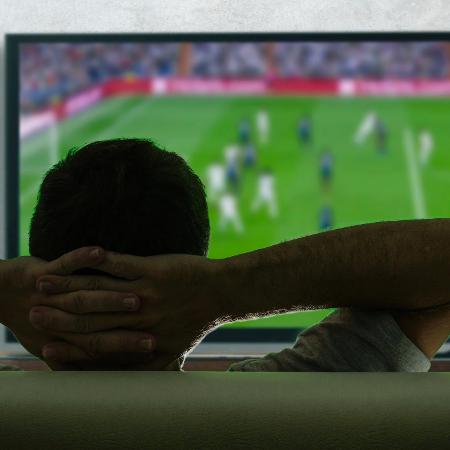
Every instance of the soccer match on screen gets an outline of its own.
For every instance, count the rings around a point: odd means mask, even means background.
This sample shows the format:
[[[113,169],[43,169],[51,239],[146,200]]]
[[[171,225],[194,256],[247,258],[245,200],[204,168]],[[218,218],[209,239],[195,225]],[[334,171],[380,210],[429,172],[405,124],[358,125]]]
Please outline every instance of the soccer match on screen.
[[[397,41],[201,42],[46,43],[20,44],[20,253],[28,254],[27,232],[41,181],[47,170],[71,149],[94,141],[124,137],[150,138],[167,150],[180,154],[200,177],[206,188],[211,226],[210,258],[223,258],[313,233],[369,222],[450,216],[450,141],[448,117],[450,113],[450,43],[434,41],[413,42]],[[227,327],[307,327],[325,316],[328,311],[309,311],[234,324]]]

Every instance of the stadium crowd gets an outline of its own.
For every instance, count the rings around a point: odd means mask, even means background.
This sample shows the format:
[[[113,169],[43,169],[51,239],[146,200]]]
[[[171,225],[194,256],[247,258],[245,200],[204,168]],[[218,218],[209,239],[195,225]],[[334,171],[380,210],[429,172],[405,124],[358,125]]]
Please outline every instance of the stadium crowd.
[[[335,78],[339,77],[380,79],[387,78],[421,78],[442,79],[450,76],[450,53],[443,43],[435,42],[315,42],[249,43],[199,43],[190,45],[178,43],[107,43],[27,44],[22,46],[20,59],[21,111],[26,113],[47,107],[53,102],[108,80],[125,76],[146,77],[164,77],[181,76],[204,77],[262,77],[267,76],[321,78]]]

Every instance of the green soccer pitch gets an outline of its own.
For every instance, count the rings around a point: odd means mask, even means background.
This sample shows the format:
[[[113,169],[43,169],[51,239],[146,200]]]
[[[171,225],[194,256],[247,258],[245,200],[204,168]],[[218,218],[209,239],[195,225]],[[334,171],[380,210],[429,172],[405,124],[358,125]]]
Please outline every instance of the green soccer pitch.
[[[209,257],[218,258],[248,251],[318,231],[318,211],[324,200],[333,206],[336,227],[386,220],[450,216],[450,102],[445,99],[388,99],[374,98],[354,99],[294,97],[161,97],[123,96],[109,99],[45,132],[22,142],[20,154],[20,253],[27,254],[28,227],[40,183],[46,170],[71,148],[97,140],[121,137],[151,138],[167,149],[181,154],[206,183],[206,168],[215,160],[223,160],[224,148],[237,140],[237,129],[240,118],[248,117],[252,124],[252,139],[256,144],[259,167],[270,167],[274,173],[280,214],[276,219],[270,219],[265,209],[253,215],[249,209],[256,192],[256,169],[244,170],[239,202],[240,213],[246,231],[238,236],[231,228],[222,234],[218,228],[218,212],[210,205],[212,233]],[[369,110],[375,110],[388,127],[388,153],[382,156],[375,151],[374,139],[370,136],[360,147],[353,144],[353,135]],[[283,327],[302,328],[314,324],[330,311],[324,310],[288,314],[226,326],[233,327]],[[324,198],[319,179],[319,154],[325,146],[331,148],[335,161],[334,173],[330,193]],[[418,132],[423,127],[430,129],[434,139],[434,151],[427,166],[423,168],[418,163]],[[311,149],[301,148],[297,136],[297,121],[306,113],[310,114],[313,125],[313,144]],[[267,145],[259,145],[254,124],[255,114],[259,108],[267,109],[270,119],[270,135]]]

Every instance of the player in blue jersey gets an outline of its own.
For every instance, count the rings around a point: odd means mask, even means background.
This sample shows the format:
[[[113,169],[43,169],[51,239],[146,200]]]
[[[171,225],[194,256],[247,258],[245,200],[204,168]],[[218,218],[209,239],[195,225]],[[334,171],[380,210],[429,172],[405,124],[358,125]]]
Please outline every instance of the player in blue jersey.
[[[374,129],[375,141],[376,149],[379,154],[386,154],[388,150],[387,145],[388,131],[385,123],[379,118],[377,118]]]
[[[323,191],[329,191],[333,174],[334,161],[334,157],[329,149],[325,149],[322,153],[320,159],[320,178]]]
[[[255,147],[252,143],[248,143],[245,147],[244,149],[244,153],[243,166],[247,168],[254,167],[256,163],[256,151]]]
[[[297,130],[299,140],[301,145],[307,147],[311,146],[312,140],[312,123],[310,117],[311,116],[305,116],[299,121],[298,125]]]
[[[333,228],[333,212],[331,206],[327,204],[325,204],[320,208],[319,213],[319,231],[325,231],[329,230]]]
[[[250,122],[247,118],[243,118],[240,122],[238,128],[238,141],[239,141],[241,145],[247,145],[250,141]]]
[[[239,146],[235,144],[231,144],[225,148],[225,155],[226,179],[230,188],[236,193],[238,191],[240,179],[240,173],[239,169],[240,161],[240,150]]]

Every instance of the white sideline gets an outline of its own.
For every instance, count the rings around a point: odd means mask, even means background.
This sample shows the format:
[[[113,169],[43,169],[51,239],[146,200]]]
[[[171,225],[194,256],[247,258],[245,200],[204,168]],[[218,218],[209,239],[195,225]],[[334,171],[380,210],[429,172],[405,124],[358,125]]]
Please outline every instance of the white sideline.
[[[404,149],[410,184],[410,188],[415,218],[418,219],[422,219],[427,217],[427,213],[421,177],[419,171],[415,152],[413,136],[411,129],[407,128],[404,131]]]

